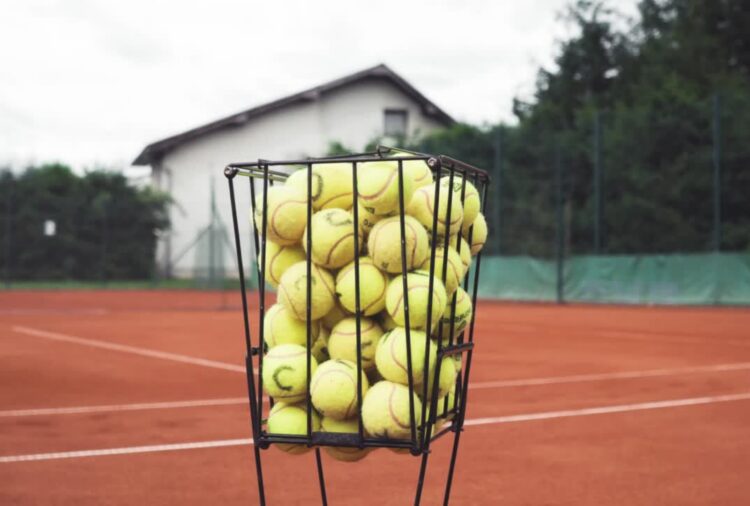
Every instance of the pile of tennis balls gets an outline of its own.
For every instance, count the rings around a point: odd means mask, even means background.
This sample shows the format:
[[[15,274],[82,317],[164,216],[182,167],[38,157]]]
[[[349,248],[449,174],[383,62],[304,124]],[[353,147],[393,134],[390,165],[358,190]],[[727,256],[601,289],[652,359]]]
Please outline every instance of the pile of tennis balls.
[[[263,324],[265,348],[262,371],[263,390],[275,401],[266,424],[268,434],[307,435],[307,402],[312,403],[312,432],[358,433],[357,356],[361,356],[362,421],[368,438],[411,439],[410,395],[413,401],[418,426],[432,396],[438,336],[454,342],[472,319],[471,297],[460,287],[474,256],[482,249],[487,237],[487,224],[480,210],[480,197],[475,185],[456,174],[436,180],[424,160],[403,160],[404,229],[406,258],[402,260],[398,162],[387,160],[357,163],[359,240],[355,246],[352,163],[313,164],[312,172],[312,247],[307,251],[308,168],[291,173],[285,184],[267,187],[265,229],[263,225],[263,201],[259,202],[253,213],[254,224],[266,239],[265,281],[277,289],[277,302],[267,310]],[[453,406],[456,380],[461,366],[459,357],[443,359],[438,380],[438,406]],[[333,458],[351,463],[364,458],[370,450],[345,447],[325,447]],[[409,388],[406,321],[403,292],[405,275],[407,280],[413,392]],[[357,343],[355,256],[359,258],[360,347]],[[311,329],[310,386],[307,390],[307,319]],[[310,450],[302,444],[276,445],[294,455]],[[427,398],[422,400],[425,357],[429,366]],[[311,295],[307,301],[307,257],[311,259],[310,273]],[[431,249],[435,248],[434,274],[430,291]],[[436,185],[439,196],[436,227],[433,231]],[[445,255],[446,230],[449,250]],[[456,309],[451,318],[454,294]],[[431,298],[431,316],[427,315]]]

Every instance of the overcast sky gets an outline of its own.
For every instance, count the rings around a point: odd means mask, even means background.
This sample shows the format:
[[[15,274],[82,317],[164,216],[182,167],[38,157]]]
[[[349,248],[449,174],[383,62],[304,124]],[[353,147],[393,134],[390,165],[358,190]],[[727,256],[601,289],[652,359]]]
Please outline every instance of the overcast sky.
[[[556,42],[568,32],[558,16],[569,0],[454,0],[434,1],[384,0],[365,2],[334,0],[237,1],[83,0],[23,0],[3,3],[0,27],[0,165],[60,160],[80,169],[98,164],[113,168],[125,168],[146,144],[218,118],[380,63],[386,63],[457,119],[477,123],[511,120],[512,97],[530,95],[538,67],[551,65]],[[616,3],[632,11],[636,0],[621,0]]]

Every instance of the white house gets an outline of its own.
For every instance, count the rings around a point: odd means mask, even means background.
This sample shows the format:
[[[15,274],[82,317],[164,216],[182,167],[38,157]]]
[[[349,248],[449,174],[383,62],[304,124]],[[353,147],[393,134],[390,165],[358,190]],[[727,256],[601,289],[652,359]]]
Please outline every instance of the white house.
[[[197,274],[209,264],[234,269],[230,203],[227,185],[221,171],[227,163],[265,159],[293,159],[325,155],[331,141],[337,141],[345,146],[360,150],[373,139],[401,135],[416,137],[453,124],[452,118],[386,65],[379,65],[274,101],[252,108],[150,144],[135,158],[134,165],[151,165],[153,186],[171,194],[175,202],[170,211],[172,230],[160,242],[158,254],[160,268],[170,274],[182,277]],[[248,214],[249,200],[247,187],[237,193],[245,258],[251,261]],[[217,228],[208,226],[216,215],[228,234],[214,235]],[[212,192],[217,212],[211,213]]]

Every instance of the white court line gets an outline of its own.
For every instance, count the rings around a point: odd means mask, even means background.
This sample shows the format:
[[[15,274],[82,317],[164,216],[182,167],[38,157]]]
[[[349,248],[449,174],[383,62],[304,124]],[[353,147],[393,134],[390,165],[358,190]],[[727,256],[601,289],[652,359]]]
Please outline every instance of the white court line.
[[[710,404],[746,400],[750,400],[750,392],[745,393],[670,400],[631,404],[607,406],[570,410],[566,410],[528,414],[514,415],[474,419],[465,421],[466,426],[509,423],[551,419],[628,412]]]
[[[750,341],[705,339],[672,334],[630,331],[615,331],[601,330],[596,332],[598,336],[613,339],[620,339],[641,341],[656,342],[694,344],[709,344],[714,346],[727,345],[745,347],[750,347]]]
[[[659,401],[634,404],[606,406],[589,408],[515,415],[467,420],[465,426],[502,424],[541,420],[618,413],[700,405],[745,400],[750,400],[750,391],[746,393]],[[7,463],[118,455],[147,453],[233,446],[242,446],[252,444],[252,439],[230,439],[223,440],[170,444],[91,450],[4,456],[0,457],[0,463]]]
[[[92,315],[102,315],[109,314],[108,310],[99,308],[83,309],[37,309],[15,308],[7,308],[3,309],[0,309],[0,315],[36,315],[59,314],[69,314]]]
[[[0,418],[7,417],[19,417],[49,415],[98,413],[128,411],[168,409],[245,404],[249,402],[247,397],[243,398],[208,399],[200,400],[144,403],[138,403],[114,405],[104,405],[50,408],[23,409],[0,411]]]
[[[750,363],[730,363],[713,365],[678,368],[669,368],[648,370],[574,375],[566,376],[558,376],[512,380],[470,383],[469,389],[509,388],[508,387],[541,385],[599,381],[618,379],[630,379],[700,373],[707,372],[720,372],[750,370]]]
[[[19,333],[29,335],[36,337],[72,343],[114,351],[167,360],[212,368],[245,373],[245,368],[242,366],[210,360],[144,348],[113,343],[105,341],[84,338],[21,326],[13,326],[12,331]]]

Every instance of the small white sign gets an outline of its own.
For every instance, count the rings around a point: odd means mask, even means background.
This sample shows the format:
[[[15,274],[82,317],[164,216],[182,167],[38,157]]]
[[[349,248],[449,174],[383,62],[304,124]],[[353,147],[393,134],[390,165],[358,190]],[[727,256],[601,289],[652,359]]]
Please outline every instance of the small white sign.
[[[53,220],[45,220],[44,225],[44,235],[48,237],[55,236],[56,234],[56,222]]]

